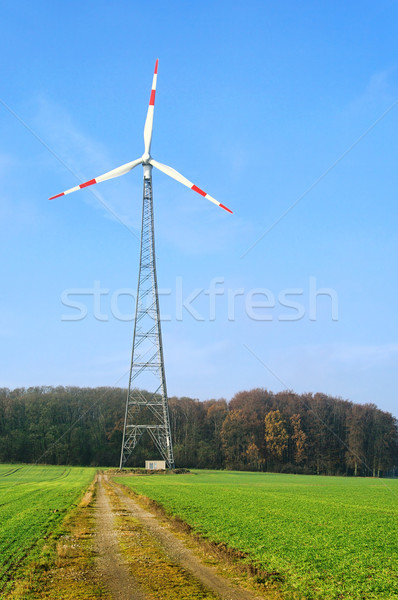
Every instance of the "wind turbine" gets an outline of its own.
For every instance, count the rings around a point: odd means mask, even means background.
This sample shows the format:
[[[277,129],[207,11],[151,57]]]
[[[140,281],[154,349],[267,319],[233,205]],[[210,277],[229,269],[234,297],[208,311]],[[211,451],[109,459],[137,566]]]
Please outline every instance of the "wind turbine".
[[[126,406],[120,464],[121,469],[144,432],[147,431],[169,468],[173,468],[174,464],[167,396],[161,331],[156,269],[152,187],[152,167],[156,168],[199,194],[218,206],[232,214],[232,211],[190,181],[176,170],[153,159],[150,153],[151,148],[158,65],[158,58],[155,67],[147,115],[144,128],[144,154],[139,158],[49,198],[52,200],[95,184],[126,174],[140,164],[143,164],[143,203],[141,237],[140,261],[136,303],[136,309],[130,375]],[[137,387],[139,379],[145,373],[152,373],[155,377],[156,383],[148,393]]]
[[[153,159],[150,153],[153,127],[154,109],[156,90],[158,66],[158,58],[155,64],[153,80],[150,98],[146,120],[144,128],[144,138],[145,150],[143,155],[139,158],[114,169],[106,173],[54,196],[48,199],[52,200],[87,187],[125,174],[140,164],[144,166],[144,178],[151,178],[151,167],[153,166],[172,178],[178,181],[220,207],[231,213],[232,211],[198,187],[173,168],[163,164]]]

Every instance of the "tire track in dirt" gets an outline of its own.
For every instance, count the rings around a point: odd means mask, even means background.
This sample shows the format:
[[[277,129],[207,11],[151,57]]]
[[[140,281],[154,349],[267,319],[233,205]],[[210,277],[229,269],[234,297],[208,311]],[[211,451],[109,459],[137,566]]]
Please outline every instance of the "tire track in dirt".
[[[211,567],[206,565],[176,536],[162,525],[153,514],[141,507],[132,497],[128,495],[108,477],[103,475],[106,485],[116,495],[123,510],[140,523],[157,544],[161,546],[168,558],[188,572],[206,589],[212,597],[216,596],[223,600],[259,600],[260,596],[242,588],[234,585],[226,578],[221,576]]]
[[[110,502],[106,494],[103,483],[103,475],[99,474],[98,481],[96,508],[96,522],[95,549],[97,553],[97,567],[100,571],[106,585],[112,594],[115,600],[145,600],[145,596],[135,581],[130,573],[127,565],[119,550],[115,518]]]

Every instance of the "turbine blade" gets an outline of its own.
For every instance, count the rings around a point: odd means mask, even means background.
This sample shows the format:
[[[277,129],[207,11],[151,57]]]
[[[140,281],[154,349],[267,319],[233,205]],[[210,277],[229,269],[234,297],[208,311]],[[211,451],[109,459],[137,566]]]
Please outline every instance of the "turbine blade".
[[[155,167],[167,175],[181,183],[199,194],[207,199],[232,214],[232,211],[205,192],[195,185],[190,181],[174,169],[173,168],[158,162],[151,158],[149,162]]]
[[[153,125],[154,109],[156,89],[158,68],[158,60],[157,58],[155,65],[154,73],[151,92],[150,98],[146,120],[144,130],[145,154],[149,154],[151,145]]]
[[[65,191],[48,199],[51,200],[63,196],[94,184],[126,174],[128,172],[138,165],[142,163],[142,159],[140,158],[136,160],[125,164],[106,173],[88,181]]]

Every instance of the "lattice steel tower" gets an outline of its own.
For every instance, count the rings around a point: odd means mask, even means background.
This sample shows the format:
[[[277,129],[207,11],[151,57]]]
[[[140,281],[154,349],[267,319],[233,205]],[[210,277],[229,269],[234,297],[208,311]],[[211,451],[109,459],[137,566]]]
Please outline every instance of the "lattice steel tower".
[[[120,466],[122,468],[144,432],[148,432],[158,450],[169,468],[173,468],[174,464],[163,354],[156,268],[151,166],[144,165],[144,181],[140,260],[136,304],[136,310],[129,384],[127,397]]]

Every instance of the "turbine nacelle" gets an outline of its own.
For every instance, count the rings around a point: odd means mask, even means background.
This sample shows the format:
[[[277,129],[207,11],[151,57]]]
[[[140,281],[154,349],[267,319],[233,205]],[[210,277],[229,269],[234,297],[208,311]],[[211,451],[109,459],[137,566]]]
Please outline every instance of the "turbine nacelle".
[[[144,171],[144,179],[150,179],[152,167],[155,167],[172,178],[178,181],[222,208],[231,213],[232,211],[209,195],[191,182],[173,168],[156,161],[151,157],[150,152],[152,137],[154,110],[156,91],[158,64],[158,60],[156,60],[151,92],[146,120],[144,130],[144,137],[145,151],[141,158],[123,165],[104,174],[65,191],[50,198],[51,200],[100,182],[120,176],[130,171],[138,165],[142,163]]]
[[[148,163],[143,163],[143,173],[144,179],[151,179],[152,165]]]
[[[151,157],[149,153],[150,152],[145,152],[142,156],[141,158],[143,167],[143,173],[144,179],[151,179],[152,166],[150,163]]]

